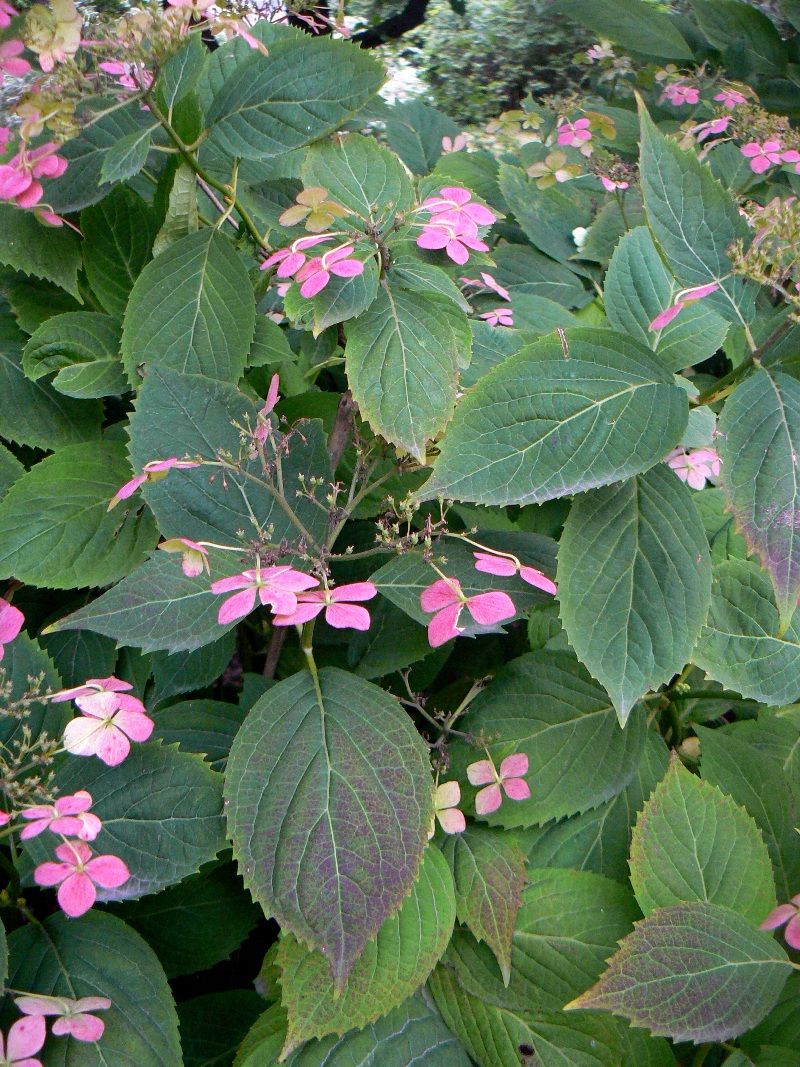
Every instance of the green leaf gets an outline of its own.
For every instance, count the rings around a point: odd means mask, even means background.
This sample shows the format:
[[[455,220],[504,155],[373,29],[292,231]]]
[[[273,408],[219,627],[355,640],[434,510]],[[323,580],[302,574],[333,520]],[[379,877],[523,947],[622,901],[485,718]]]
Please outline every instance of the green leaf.
[[[473,319],[469,321],[473,338],[471,363],[461,375],[460,384],[462,388],[468,388],[474,385],[491,370],[510,356],[515,354],[533,339],[531,335],[512,328],[501,329],[490,326],[488,322]]]
[[[120,340],[120,323],[111,316],[95,312],[79,311],[56,315],[46,320],[31,336],[24,348],[22,365],[26,375],[34,381],[44,376],[76,364],[89,364],[99,360],[118,360]]]
[[[800,801],[800,785],[796,774],[792,779],[769,754],[758,750],[747,736],[742,736],[737,725],[736,729],[717,730],[701,727],[694,727],[701,744],[701,770],[703,778],[719,788],[748,811],[761,829],[773,866],[779,901],[784,901],[792,896],[800,879],[800,852],[797,847],[796,819],[795,812]]]
[[[96,203],[109,195],[108,187],[100,183],[101,172],[106,155],[121,139],[153,127],[152,114],[141,110],[139,101],[133,101],[125,107],[116,109],[98,119],[87,124],[79,135],[59,148],[59,154],[68,160],[68,168],[62,176],[48,182],[47,197],[54,210],[60,213],[72,212]],[[115,101],[106,98],[97,100],[98,107],[102,108]],[[48,230],[46,240],[50,243],[52,231]]]
[[[765,13],[739,0],[691,0],[691,5],[701,31],[711,44],[721,52],[744,45],[747,50],[747,58],[753,70],[776,76],[786,63],[786,49],[776,28]]]
[[[506,204],[533,245],[542,252],[556,261],[565,262],[575,254],[575,246],[572,236],[572,230],[579,226],[585,226],[591,219],[586,209],[579,206],[564,193],[555,188],[539,189],[535,182],[529,179],[522,168],[503,163],[500,167],[499,184]]]
[[[468,313],[472,309],[458,287],[444,270],[410,252],[406,253],[398,252],[396,247],[392,253],[389,278],[396,281],[399,287],[422,293],[438,294],[448,299],[463,311]]]
[[[770,580],[754,562],[732,559],[715,567],[709,615],[694,652],[694,660],[710,677],[746,697],[776,706],[794,701],[800,688],[800,618],[794,621],[782,632]]]
[[[84,209],[80,218],[81,230],[84,236],[82,248],[84,267],[92,290],[109,313],[122,319],[134,282],[150,257],[154,232],[153,210],[131,189],[120,185],[98,204]]]
[[[656,688],[681,670],[689,659],[708,610],[711,588],[711,566],[706,536],[688,488],[662,463],[645,473],[618,485],[592,490],[573,501],[559,547],[558,585],[562,620],[571,644],[580,659],[607,689],[623,726],[632,707],[643,694]]]
[[[153,255],[158,256],[186,236],[197,231],[199,227],[197,200],[197,177],[193,169],[186,163],[181,163],[175,170],[170,189],[166,213],[163,223],[153,243]]]
[[[271,1005],[255,1022],[239,1047],[234,1063],[234,1067],[271,1067],[278,1064],[278,1058],[282,1049],[286,1030],[286,1014],[280,1002]],[[299,1051],[297,1055],[302,1057],[303,1053],[314,1046],[309,1045]]]
[[[156,540],[156,527],[149,513],[125,500],[113,513],[107,510],[109,500],[130,475],[123,445],[113,442],[68,446],[41,461],[16,482],[0,504],[0,574],[47,588],[65,589],[96,585],[106,585],[132,571]]]
[[[235,648],[235,635],[233,631],[228,631],[216,641],[193,653],[173,655],[163,651],[154,653],[152,660],[153,688],[150,700],[154,706],[177,694],[203,689],[217,679],[229,664]]]
[[[157,743],[133,745],[123,764],[110,768],[99,760],[63,759],[58,766],[55,781],[58,794],[69,794],[80,788],[88,790],[93,799],[92,811],[104,822],[94,848],[101,854],[111,853],[124,860],[131,872],[131,878],[118,889],[97,891],[99,900],[129,900],[156,893],[196,872],[201,865],[212,860],[225,846],[222,812],[222,776],[210,768],[199,756]],[[26,842],[26,850],[37,863],[49,858],[51,844],[42,836]]]
[[[337,992],[327,958],[319,951],[311,952],[292,935],[284,935],[278,946],[277,963],[281,972],[282,1002],[288,1013],[288,1029],[283,1051],[291,1051],[307,1039],[367,1026],[412,995],[426,979],[444,952],[452,934],[456,908],[451,874],[441,852],[431,847],[425,851],[418,878],[399,910],[384,920],[374,940],[370,941],[354,964],[341,996]]]
[[[177,52],[172,55],[162,66],[155,88],[156,97],[160,108],[169,117],[174,107],[196,88],[198,82],[205,70],[210,52],[198,34],[192,34]]]
[[[361,315],[374,301],[378,292],[379,268],[374,255],[364,261],[364,269],[361,274],[351,277],[338,277],[334,275],[322,291],[312,298],[304,298],[300,293],[300,285],[293,284],[284,298],[284,311],[293,324],[312,331],[315,337],[328,327]]]
[[[531,337],[552,333],[559,327],[567,328],[579,325],[580,321],[561,305],[544,297],[529,293],[516,293],[513,298],[514,325],[521,330],[527,331]]]
[[[58,1064],[125,1067],[183,1067],[175,1005],[163,971],[154,953],[138,934],[117,917],[94,910],[77,920],[58,913],[39,923],[19,927],[9,938],[11,963],[10,984],[15,988],[70,998],[103,995],[113,1002],[102,1014],[105,1031],[96,1044],[78,1046],[71,1039],[48,1046],[44,1056],[46,1067],[54,1067]]]
[[[520,833],[521,843],[528,853],[529,867],[567,867],[577,870],[590,870],[623,883],[629,881],[628,856],[632,826],[647,797],[664,774],[668,764],[668,749],[659,735],[651,729],[647,734],[645,746],[633,779],[616,797],[588,811],[540,828],[532,828]]]
[[[555,7],[582,26],[632,51],[661,58],[691,60],[694,54],[671,18],[653,5],[641,0],[559,0]]]
[[[377,686],[334,668],[325,668],[317,680],[308,672],[298,673],[276,685],[255,703],[234,742],[226,775],[228,827],[247,886],[266,911],[304,941],[324,951],[339,989],[366,945],[402,901],[417,874],[432,812],[432,788],[426,746],[398,702]]]
[[[607,271],[604,288],[604,306],[611,326],[651,347],[669,369],[677,371],[702,362],[714,354],[721,346],[728,330],[728,323],[708,307],[705,300],[691,303],[681,311],[678,317],[661,330],[649,330],[649,323],[661,312],[674,303],[680,287],[665,266],[646,227],[637,227],[625,235],[616,247]]]
[[[8,950],[8,946],[5,928],[0,921],[0,980],[5,985],[8,975],[9,954]]]
[[[752,318],[755,286],[740,277],[731,277],[731,264],[727,250],[738,239],[747,240],[749,231],[735,201],[713,176],[708,165],[700,162],[695,154],[682,149],[655,126],[645,109],[640,107],[641,145],[640,167],[642,191],[648,223],[676,279],[681,286],[699,286],[714,282],[719,284],[720,290],[704,298],[704,303],[728,321],[745,322]]]
[[[756,554],[771,578],[779,613],[781,631],[786,630],[794,613],[800,591],[800,480],[797,467],[797,457],[800,450],[800,382],[779,370],[759,369],[744,381],[725,404],[720,421],[719,452],[723,462],[721,481],[728,509],[733,515],[750,551]]]
[[[127,134],[121,138],[105,153],[102,161],[99,180],[101,185],[112,182],[123,181],[134,176],[145,166],[151,147],[151,136],[154,128],[153,126]]]
[[[80,300],[77,277],[81,258],[80,244],[75,234],[67,228],[54,228],[41,224],[31,212],[21,210],[15,205],[3,202],[0,206],[0,264],[54,283]]]
[[[557,263],[528,245],[502,244],[492,251],[496,264],[495,277],[511,293],[512,299],[518,293],[527,293],[547,298],[568,308],[583,305],[589,296],[576,275],[565,264]]]
[[[47,704],[43,694],[60,689],[63,685],[52,660],[37,642],[21,632],[14,640],[5,646],[3,659],[0,663],[0,678],[5,686],[11,687],[9,692],[4,691],[4,704],[9,705],[25,697],[29,702],[24,719],[6,714],[0,720],[0,744],[7,747],[21,740],[27,730],[33,743],[44,733],[54,739],[58,738],[70,716],[66,707],[60,709]]]
[[[427,638],[426,630],[388,599],[380,597],[371,611],[371,623],[369,631],[355,633],[349,643],[348,666],[359,676],[369,679],[379,678],[392,672],[409,666],[431,654],[432,650]]]
[[[725,1041],[746,1032],[772,1009],[791,970],[786,954],[771,934],[755,929],[750,921],[735,912],[712,903],[692,903],[660,908],[637,924],[633,933],[626,937],[599,982],[567,1007],[607,1010],[630,1020],[633,1024],[678,1041]]]
[[[139,648],[146,652],[165,650],[173,652],[195,650],[216,640],[232,625],[220,626],[217,621],[220,598],[210,592],[208,577],[204,574],[191,578],[184,575],[176,557],[157,551],[126,578],[91,603],[48,627],[49,632],[89,629],[114,639],[117,644]],[[229,568],[231,559],[218,553],[214,560],[214,573],[222,575],[222,559]]]
[[[251,516],[256,516],[262,530],[272,526],[272,541],[297,540],[307,529],[313,537],[324,535],[326,516],[314,502],[296,498],[300,474],[325,477],[330,467],[319,421],[302,423],[302,439],[294,438],[289,456],[280,457],[284,490],[304,531],[299,528],[280,506],[274,489],[264,483],[261,461],[244,453],[242,474],[229,470],[210,481],[208,468],[176,471],[144,488],[144,496],[155,515],[162,535],[226,543],[239,540],[238,530],[247,538],[257,535]],[[191,455],[214,459],[220,451],[238,458],[241,448],[238,426],[257,426],[256,406],[232,385],[162,367],[151,367],[139,392],[136,409],[130,420],[131,460],[137,470],[154,457]],[[234,560],[227,556],[223,574],[235,572]],[[275,458],[272,439],[265,444],[266,456]]]
[[[214,140],[229,154],[250,159],[268,159],[289,152],[337,130],[377,92],[385,78],[382,64],[356,45],[327,38],[313,38],[298,30],[270,44],[268,59],[257,52],[237,65],[213,98],[208,113]]]
[[[88,631],[73,633],[56,633],[40,636],[39,643],[53,660],[64,687],[69,688],[83,684],[89,677],[107,677],[113,674],[117,658],[115,645],[110,639]]]
[[[788,980],[776,1005],[763,1021],[754,1029],[742,1037],[740,1044],[745,1051],[755,1055],[761,1045],[784,1046],[788,1049],[796,1049],[800,1040],[800,974],[794,973]]]
[[[352,134],[341,140],[320,141],[310,147],[306,155],[302,172],[305,185],[323,187],[328,191],[329,199],[375,224],[394,214],[408,211],[414,205],[414,194],[408,175],[395,155],[377,143],[374,138]]]
[[[741,534],[736,531],[733,517],[726,511],[722,489],[707,487],[695,497],[695,503],[704,526],[710,547],[712,564],[716,565],[730,559],[746,559],[748,554],[747,545]]]
[[[230,1067],[237,1049],[250,1028],[262,1013],[264,1005],[263,999],[252,989],[231,989],[199,996],[180,1002],[178,1009],[184,1067]]]
[[[355,400],[362,414],[377,433],[424,463],[426,443],[444,428],[452,413],[455,404],[459,364],[468,362],[472,337],[465,315],[444,297],[397,289],[382,283],[374,303],[349,327],[345,352],[347,377]]]
[[[13,454],[5,445],[0,445],[0,500],[4,496],[15,481],[25,473],[25,468]]]
[[[197,699],[179,702],[151,713],[155,723],[153,738],[161,738],[166,744],[176,742],[183,751],[202,754],[218,770],[227,758],[234,738],[244,718],[244,711],[241,707],[221,701],[204,699]]]
[[[579,328],[566,332],[569,355],[567,359],[558,339],[541,339],[508,359],[483,378],[461,402],[443,440],[431,479],[422,490],[425,500],[442,496],[483,504],[536,503],[616,482],[655,465],[679,440],[688,418],[688,397],[650,350],[613,331]]]
[[[643,706],[634,711],[625,730],[621,729],[606,693],[569,652],[543,651],[521,656],[501,669],[487,688],[476,697],[462,721],[465,732],[488,738],[487,750],[497,764],[510,754],[521,752],[528,755],[531,798],[519,802],[506,801],[488,821],[508,827],[537,825],[594,807],[619,793],[634,775],[645,742],[646,716]],[[587,774],[586,754],[592,753],[592,774]]]
[[[255,321],[255,302],[252,288],[244,263],[226,239],[211,228],[186,236],[173,244],[147,265],[134,283],[124,320],[122,351],[127,373],[132,383],[138,379],[138,365],[143,362],[148,369],[158,366],[232,382],[241,376],[253,336]]]
[[[649,798],[638,818],[631,845],[631,879],[637,900],[645,915],[658,908],[681,903],[708,902],[729,908],[758,924],[776,903],[774,882],[769,854],[757,825],[747,812],[713,786],[687,771],[674,754],[668,773]]]
[[[465,832],[448,836],[442,846],[453,875],[458,920],[467,926],[476,938],[487,943],[496,957],[506,986],[510,982],[512,941],[518,911],[522,902],[522,890],[526,884],[525,855],[513,837],[503,832],[497,832],[478,826],[470,826]]]
[[[147,941],[158,957],[169,979],[206,970],[230,956],[257,924],[261,916],[260,909],[252,902],[232,864],[226,864],[204,869],[155,895],[139,900],[112,905],[112,911],[121,917]]]
[[[77,364],[61,369],[53,380],[53,388],[67,396],[83,399],[89,399],[107,396],[120,396],[129,390],[129,385],[120,360],[116,358],[99,360],[86,364]]]
[[[391,106],[385,120],[386,135],[390,148],[395,151],[414,175],[427,175],[442,154],[442,137],[447,136],[454,138],[460,131],[460,127],[448,116],[419,100],[411,100]]]

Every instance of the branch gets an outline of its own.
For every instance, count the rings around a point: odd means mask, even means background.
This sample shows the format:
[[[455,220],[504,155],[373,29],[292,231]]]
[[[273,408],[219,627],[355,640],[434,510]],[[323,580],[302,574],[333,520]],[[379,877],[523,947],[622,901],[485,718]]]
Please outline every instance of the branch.
[[[389,40],[394,39],[415,28],[424,22],[430,0],[407,0],[406,6],[398,14],[394,15],[375,26],[366,29],[354,35],[352,39],[363,48],[373,48],[379,46]]]

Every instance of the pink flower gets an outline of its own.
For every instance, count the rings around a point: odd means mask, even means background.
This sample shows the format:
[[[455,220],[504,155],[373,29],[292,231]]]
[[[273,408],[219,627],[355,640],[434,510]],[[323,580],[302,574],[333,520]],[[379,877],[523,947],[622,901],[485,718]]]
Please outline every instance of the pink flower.
[[[757,142],[750,142],[741,147],[740,151],[746,157],[750,159],[750,166],[752,171],[757,174],[762,174],[772,166],[782,162],[780,141],[774,140],[767,140],[762,145]]]
[[[321,257],[314,257],[298,271],[296,279],[300,284],[300,295],[308,299],[315,296],[327,286],[333,274],[339,277],[354,277],[362,274],[364,270],[364,263],[353,256],[354,246],[344,245],[328,251]]]
[[[501,556],[483,552],[474,552],[476,570],[498,576],[508,577],[518,574],[527,583],[553,595],[557,593],[557,586],[539,570],[530,566],[523,565],[517,560],[508,556]]]
[[[260,270],[265,270],[278,265],[276,275],[280,278],[289,278],[295,275],[305,263],[307,257],[303,254],[305,250],[327,241],[333,240],[336,235],[328,234],[318,234],[297,239],[288,248],[277,250],[260,264]]]
[[[504,308],[500,307],[481,314],[480,318],[488,322],[489,325],[494,326],[513,327],[513,313],[511,308]]]
[[[284,565],[250,570],[214,582],[210,589],[215,594],[241,590],[223,602],[218,612],[218,623],[224,625],[247,615],[255,608],[257,595],[262,605],[269,605],[276,615],[290,615],[297,610],[297,593],[313,588],[319,584],[318,580],[305,573]]]
[[[711,294],[719,289],[719,283],[713,282],[702,286],[683,291],[673,305],[658,314],[649,324],[649,329],[654,331],[661,330],[677,316],[684,307]]]
[[[467,147],[467,139],[465,133],[459,133],[452,139],[446,135],[442,137],[442,152],[446,154],[463,150]]]
[[[763,930],[773,930],[777,929],[785,924],[784,937],[788,945],[794,949],[800,951],[800,893],[791,898],[791,902],[779,906],[772,910],[761,924],[759,928]]]
[[[44,1043],[46,1035],[46,1025],[44,1019],[40,1017],[27,1017],[18,1020],[12,1025],[5,1043],[0,1032],[0,1062],[6,1067],[42,1067],[40,1059],[33,1058],[40,1051]]]
[[[23,819],[28,820],[28,825],[24,826],[20,834],[20,839],[25,840],[35,837],[47,830],[68,837],[74,836],[86,841],[93,841],[98,835],[103,827],[101,821],[96,815],[89,813],[93,801],[91,796],[87,791],[81,790],[74,794],[58,798],[54,805],[36,806],[22,810],[21,814]]]
[[[666,457],[665,461],[670,468],[674,470],[678,477],[692,488],[698,490],[702,489],[705,485],[707,480],[720,475],[721,461],[715,450],[708,448],[702,448],[687,452],[680,448],[676,448]]]
[[[275,626],[299,625],[315,617],[324,610],[326,623],[335,628],[351,628],[364,631],[369,629],[371,619],[367,609],[358,606],[358,602],[370,600],[377,594],[377,588],[371,581],[348,584],[331,589],[322,589],[297,595],[297,608],[291,613],[276,614],[272,621]]]
[[[99,692],[86,696],[77,697],[75,701],[83,715],[68,722],[64,732],[63,739],[65,750],[77,756],[97,755],[107,766],[116,766],[124,761],[130,751],[130,740],[141,743],[149,739],[155,725],[145,712],[144,706],[137,698],[115,692]]]
[[[32,68],[27,60],[18,58],[25,49],[24,43],[20,40],[13,39],[0,43],[0,86],[3,82],[4,75],[19,76],[24,75]]]
[[[167,475],[171,469],[189,469],[201,466],[199,461],[180,460],[176,457],[170,457],[163,460],[156,460],[146,463],[142,469],[142,473],[136,476],[124,484],[117,492],[110,502],[107,510],[112,510],[121,500],[128,499],[141,486],[147,482],[152,482],[160,480]]]
[[[6,812],[0,811],[0,828],[7,826],[11,821],[12,817],[10,813]]]
[[[48,697],[51,701],[57,703],[72,700],[78,697],[90,696],[99,692],[123,692],[131,690],[133,687],[129,682],[118,679],[113,676],[103,679],[89,679],[82,685],[59,691]]]
[[[472,279],[463,277],[459,280],[464,284],[477,288],[485,288],[494,291],[504,300],[509,301],[511,298],[508,290],[501,286],[493,276],[487,272],[480,272],[480,279]]]
[[[69,917],[79,917],[92,907],[96,899],[96,886],[107,889],[118,888],[130,878],[130,871],[122,860],[112,855],[102,855],[94,856],[89,845],[81,841],[61,843],[54,851],[60,862],[45,862],[34,869],[34,882],[43,887],[59,886],[57,897],[59,905]]]
[[[0,597],[0,661],[4,655],[4,645],[9,643],[17,637],[25,621],[23,613],[4,599]]]
[[[18,997],[15,1001],[17,1007],[23,1014],[34,1017],[59,1016],[52,1026],[52,1033],[56,1036],[70,1035],[78,1041],[89,1042],[97,1042],[104,1032],[105,1024],[102,1020],[89,1012],[108,1009],[112,1003],[110,999],[103,997],[86,997],[78,999],[32,995]]]
[[[258,413],[264,418],[273,411],[280,398],[279,391],[280,385],[279,374],[275,373],[271,379],[264,405]]]
[[[693,135],[701,142],[709,138],[726,132],[729,125],[732,120],[731,116],[724,116],[718,118],[712,119],[692,127],[689,132]]]
[[[673,106],[677,107],[686,104],[696,105],[699,101],[699,90],[695,87],[688,86],[681,83],[674,83],[664,88],[662,99],[667,99]]]
[[[440,784],[436,789],[434,795],[434,816],[432,817],[428,837],[432,837],[435,831],[435,821],[437,819],[443,831],[448,834],[461,833],[466,829],[466,822],[464,814],[457,807],[461,799],[460,786],[455,780]]]
[[[208,550],[204,545],[185,538],[172,538],[159,543],[158,548],[169,553],[174,552],[181,552],[181,565],[183,573],[188,577],[195,577],[201,574],[204,570],[210,574],[210,570],[208,562]]]
[[[557,127],[557,145],[578,148],[592,139],[592,133],[590,129],[590,120],[586,118],[580,118],[573,122],[566,121]]]
[[[14,7],[5,0],[0,0],[0,29],[5,29],[10,25],[12,18],[16,17],[18,13]]]
[[[612,192],[618,189],[623,190],[629,188],[629,183],[624,181],[616,181],[604,175],[599,176],[602,185],[607,192]]]
[[[714,100],[723,104],[723,106],[731,110],[738,106],[746,103],[747,99],[744,94],[736,90],[728,88],[722,90],[714,96]]]
[[[115,76],[118,84],[127,90],[136,91],[147,89],[151,86],[153,79],[152,73],[145,68],[133,63],[123,62],[101,62],[98,67],[110,75]]]
[[[429,250],[445,250],[449,258],[460,265],[466,264],[471,250],[489,252],[488,246],[477,237],[477,226],[467,220],[461,223],[453,223],[446,221],[444,215],[435,218],[424,226],[416,242],[419,247]]]
[[[460,187],[442,187],[439,197],[429,197],[423,203],[421,207],[437,217],[436,222],[446,222],[456,226],[468,221],[476,226],[492,225],[498,217],[488,208],[472,201],[472,193],[467,189]]]
[[[480,815],[490,814],[501,806],[503,790],[510,800],[523,800],[530,797],[530,789],[523,776],[527,774],[529,763],[527,754],[518,753],[505,758],[500,765],[499,774],[493,762],[489,759],[476,762],[467,767],[467,773],[470,783],[475,786],[482,785],[488,786],[479,791],[475,798],[476,813]]]
[[[438,647],[460,634],[464,629],[457,624],[465,606],[475,622],[480,625],[491,625],[513,617],[516,612],[513,602],[506,593],[493,591],[477,594],[470,597],[464,596],[457,578],[437,580],[421,592],[420,603],[423,611],[436,613],[430,621],[428,627],[428,637],[431,647]]]
[[[800,152],[793,149],[787,151],[782,153],[781,160],[783,163],[800,164]]]

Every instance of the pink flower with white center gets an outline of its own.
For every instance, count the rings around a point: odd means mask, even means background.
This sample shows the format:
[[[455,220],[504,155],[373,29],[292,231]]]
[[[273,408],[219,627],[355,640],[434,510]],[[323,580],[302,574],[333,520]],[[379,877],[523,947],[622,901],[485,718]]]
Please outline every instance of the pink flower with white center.
[[[46,1025],[44,1019],[40,1017],[26,1017],[16,1021],[9,1030],[6,1041],[0,1032],[0,1067],[42,1067],[41,1061],[37,1058],[33,1058],[41,1049],[44,1043],[46,1035]]]
[[[4,646],[16,638],[21,630],[25,620],[22,612],[4,599],[0,598],[0,661],[4,655]]]
[[[495,292],[504,300],[509,301],[511,298],[508,290],[501,286],[493,276],[487,272],[480,272],[480,279],[473,279],[462,277],[460,280],[462,284],[471,286],[479,289],[485,288]]]
[[[95,1042],[99,1040],[106,1026],[101,1018],[89,1013],[110,1008],[112,1003],[110,999],[103,997],[86,997],[75,999],[37,995],[16,997],[15,1004],[24,1015],[33,1017],[58,1016],[52,1027],[53,1036],[71,1036],[76,1040],[84,1042]]]
[[[171,553],[176,552],[181,554],[181,564],[182,572],[188,577],[198,577],[204,570],[210,575],[210,569],[208,561],[208,548],[204,545],[186,538],[172,538],[159,543],[158,549]]]
[[[154,482],[162,479],[173,469],[179,470],[196,468],[202,465],[199,461],[180,460],[176,457],[170,457],[163,460],[156,460],[146,463],[142,469],[142,473],[135,476],[123,485],[117,492],[110,502],[107,510],[111,510],[122,500],[130,498],[137,489],[147,482]]]
[[[6,29],[10,24],[12,19],[18,15],[18,13],[14,7],[5,0],[0,0],[0,29]]]
[[[750,159],[750,169],[757,174],[762,174],[773,166],[782,162],[781,143],[776,140],[766,140],[763,145],[756,142],[750,142],[741,147],[741,154]]]
[[[616,181],[604,175],[599,176],[602,185],[607,192],[613,192],[616,190],[623,190],[629,188],[629,183],[624,181]]]
[[[522,753],[518,753],[505,758],[500,765],[499,773],[490,759],[475,762],[467,767],[467,776],[473,786],[483,785],[487,787],[480,790],[475,797],[476,813],[480,815],[490,814],[501,806],[503,791],[509,799],[520,800],[528,799],[531,795],[529,787],[523,776],[527,774],[529,765],[528,756]]]
[[[440,578],[421,592],[420,601],[423,612],[436,612],[428,625],[428,637],[431,647],[436,648],[462,633],[464,628],[457,625],[464,607],[477,624],[485,626],[492,625],[511,618],[517,613],[510,597],[505,592],[492,591],[467,597],[462,591],[459,581],[454,578]]]
[[[371,581],[348,584],[330,589],[322,589],[297,595],[297,608],[291,613],[276,614],[272,621],[274,626],[300,625],[317,616],[324,610],[326,623],[335,628],[350,628],[365,631],[369,629],[371,620],[367,609],[359,606],[360,602],[370,600],[377,595],[377,588]]]
[[[424,226],[416,242],[419,247],[429,250],[445,250],[448,257],[459,265],[463,265],[468,261],[470,250],[488,252],[490,248],[477,237],[477,227],[468,221],[457,224],[446,222],[443,215],[436,217]]]
[[[663,329],[677,316],[684,307],[711,294],[719,289],[719,283],[713,282],[706,285],[683,291],[671,306],[658,314],[649,324],[649,329],[656,331]]]
[[[60,908],[70,917],[78,917],[88,911],[96,901],[96,886],[106,889],[117,889],[130,878],[130,871],[122,860],[112,855],[94,855],[89,845],[82,841],[64,842],[54,850],[59,862],[46,862],[36,867],[34,873],[34,882],[41,887],[59,886],[57,897]]]
[[[701,448],[687,452],[680,448],[676,448],[664,459],[668,466],[685,482],[692,488],[698,490],[702,489],[711,478],[719,476],[721,467],[721,459],[713,449],[707,448]]]
[[[344,245],[326,252],[323,256],[313,258],[297,272],[296,281],[300,283],[300,295],[308,299],[315,296],[329,284],[332,275],[345,278],[350,278],[361,275],[364,270],[364,262],[353,257],[354,245]]]
[[[58,798],[53,805],[43,805],[22,809],[21,817],[29,822],[20,831],[20,840],[26,840],[35,837],[47,830],[68,837],[77,837],[84,841],[94,841],[102,828],[101,820],[89,811],[93,803],[91,795],[87,791],[81,790],[74,794]]]
[[[699,89],[682,83],[674,83],[664,88],[662,99],[666,99],[675,107],[681,106],[685,104],[696,105],[699,101]]]
[[[513,327],[513,312],[511,308],[506,308],[500,307],[481,314],[480,318],[488,322],[489,325],[495,327],[499,326],[506,327]]]
[[[722,90],[714,96],[714,100],[720,102],[725,107],[731,110],[738,106],[746,103],[747,99],[745,95],[737,90],[728,88]]]
[[[144,705],[135,697],[115,692],[100,692],[85,696],[78,697],[75,701],[82,714],[69,722],[64,731],[63,739],[65,750],[76,756],[88,756],[95,755],[108,766],[116,766],[123,762],[130,752],[130,741],[141,742],[147,741],[152,734],[154,723],[145,712]]]
[[[461,833],[466,829],[466,822],[464,814],[457,807],[461,799],[460,784],[456,781],[451,781],[440,784],[436,789],[434,795],[434,814],[431,819],[428,838],[432,838],[435,831],[435,821],[438,820],[443,831],[448,834]]]
[[[50,695],[49,700],[56,703],[77,699],[75,698],[89,696],[102,692],[124,692],[129,691],[134,687],[129,682],[118,679],[113,676],[103,679],[89,679],[82,685],[62,690]]]
[[[445,154],[461,151],[467,147],[467,139],[465,133],[459,133],[452,139],[446,135],[442,137],[442,152]]]
[[[478,551],[473,553],[476,560],[475,569],[482,572],[504,577],[510,577],[517,574],[527,583],[554,596],[557,592],[557,585],[536,568],[522,564],[515,558]]]
[[[303,266],[307,259],[304,251],[321,243],[335,239],[335,234],[317,234],[297,239],[287,248],[275,251],[261,263],[260,270],[267,270],[277,265],[276,276],[283,279],[293,277]]]
[[[565,121],[557,127],[557,145],[578,148],[591,141],[592,137],[590,118],[581,118],[574,121]]]
[[[726,132],[729,125],[732,120],[732,116],[722,116],[699,124],[691,128],[689,132],[696,137],[699,142],[702,142],[713,136],[716,136]]]
[[[223,602],[218,613],[218,623],[223,625],[244,617],[255,608],[257,597],[262,605],[271,607],[275,615],[290,615],[296,611],[298,602],[297,594],[319,585],[318,579],[285,565],[249,570],[212,582],[211,591],[216,594],[240,590]]]
[[[20,40],[13,39],[0,43],[0,85],[2,85],[5,74],[17,77],[26,74],[32,67],[27,60],[18,58],[25,49],[24,43]]]
[[[775,930],[785,925],[784,936],[786,942],[791,948],[800,951],[800,893],[791,898],[791,902],[780,905],[771,911],[767,917],[762,921],[759,928],[763,930]]]
[[[472,194],[468,189],[460,187],[442,187],[439,192],[439,196],[428,197],[421,206],[435,217],[437,223],[446,222],[456,226],[467,222],[472,223],[475,227],[492,225],[498,218],[488,207],[472,201]]]

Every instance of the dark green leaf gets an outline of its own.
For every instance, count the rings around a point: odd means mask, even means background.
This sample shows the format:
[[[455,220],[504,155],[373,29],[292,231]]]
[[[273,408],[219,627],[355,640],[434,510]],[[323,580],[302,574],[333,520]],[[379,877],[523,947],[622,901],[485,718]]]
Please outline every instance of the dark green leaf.
[[[76,235],[66,227],[54,229],[39,222],[32,212],[20,210],[15,204],[1,203],[0,208],[0,263],[25,273],[54,283],[75,297],[80,298],[77,281],[77,277],[81,259],[80,243]]]
[[[198,996],[177,1005],[185,1067],[231,1067],[238,1047],[252,1025],[263,1011],[264,1001],[253,989],[234,989]]]
[[[558,261],[565,262],[575,254],[575,246],[572,236],[572,230],[579,226],[585,226],[590,220],[590,214],[557,188],[541,189],[518,167],[503,163],[500,168],[499,183],[505,201],[532,244],[542,252]]]
[[[690,60],[693,53],[672,20],[663,11],[642,0],[559,0],[556,7],[581,25],[627,49],[660,58]]]
[[[148,205],[128,187],[116,187],[100,204],[85,209],[81,214],[80,224],[84,239],[82,247],[85,271],[91,288],[109,313],[122,319],[133,284],[150,257],[154,232],[154,221],[152,212]]]
[[[27,342],[23,352],[23,370],[30,379],[36,380],[46,375],[77,364],[88,364],[103,360],[118,360],[120,340],[120,323],[111,316],[95,312],[79,311],[65,313],[48,318],[33,334]]]
[[[49,655],[32,639],[22,632],[11,642],[4,647],[4,655],[0,665],[0,677],[5,685],[10,686],[10,691],[3,701],[9,705],[25,697],[29,702],[24,719],[4,715],[0,722],[0,742],[6,747],[22,738],[24,730],[28,730],[33,742],[43,733],[54,739],[58,739],[69,717],[69,710],[65,707],[48,706],[44,699],[35,699],[49,691],[55,691],[61,688],[61,680]]]
[[[409,177],[396,156],[378,144],[375,139],[353,134],[342,140],[321,141],[311,146],[306,155],[302,172],[306,186],[325,187],[331,200],[375,224],[391,214],[407,212],[414,204],[414,196]]]
[[[112,182],[123,181],[134,176],[145,166],[151,147],[152,127],[130,133],[121,138],[105,153],[102,161],[99,180],[101,185]]]
[[[203,754],[212,765],[220,765],[226,760],[234,738],[244,718],[244,711],[238,706],[216,700],[199,699],[179,702],[153,712],[152,716],[155,722],[153,738],[160,738],[167,743],[176,742],[183,751]]]

